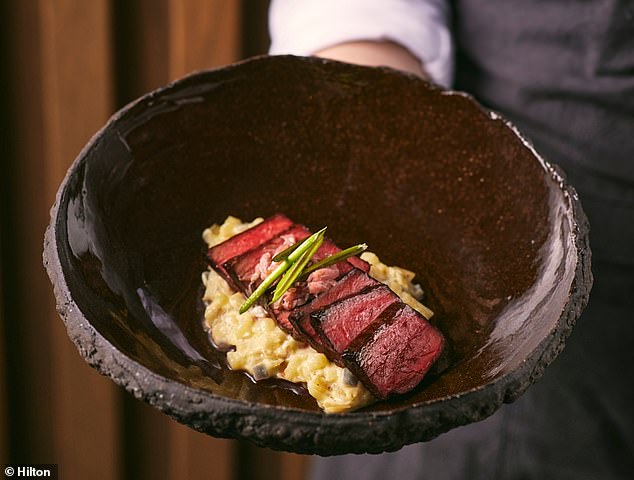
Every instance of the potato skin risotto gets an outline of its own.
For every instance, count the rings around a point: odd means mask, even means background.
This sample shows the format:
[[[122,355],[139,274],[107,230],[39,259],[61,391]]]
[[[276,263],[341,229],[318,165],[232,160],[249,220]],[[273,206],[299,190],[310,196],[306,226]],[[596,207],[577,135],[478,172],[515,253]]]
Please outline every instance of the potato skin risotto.
[[[372,403],[375,399],[359,381],[347,370],[331,362],[326,356],[294,338],[279,328],[264,308],[258,305],[239,315],[239,309],[246,299],[242,293],[234,291],[218,273],[211,269],[201,275],[205,290],[203,298],[205,305],[205,327],[211,336],[213,343],[221,348],[227,348],[227,360],[230,368],[247,372],[252,379],[278,378],[305,385],[309,393],[317,402],[320,408],[327,413],[351,411]],[[389,267],[381,263],[376,255],[367,252],[361,257],[371,265],[370,273],[375,279],[385,283],[407,303],[428,318],[432,313],[417,300],[422,294],[420,287],[412,283],[413,273],[397,267]],[[261,222],[261,217],[247,224],[230,215],[222,225],[214,225],[203,231],[203,239],[210,248]]]

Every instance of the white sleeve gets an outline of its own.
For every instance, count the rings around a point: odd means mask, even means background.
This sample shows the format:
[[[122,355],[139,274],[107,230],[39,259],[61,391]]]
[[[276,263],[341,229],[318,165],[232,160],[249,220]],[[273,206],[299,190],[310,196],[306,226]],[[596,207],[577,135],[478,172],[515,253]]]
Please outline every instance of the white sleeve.
[[[425,70],[436,83],[449,88],[453,79],[453,57],[449,6],[447,0],[272,0],[269,12],[269,26],[271,37],[270,54],[310,55],[319,50],[343,42],[361,40],[389,40],[401,44],[421,60]]]

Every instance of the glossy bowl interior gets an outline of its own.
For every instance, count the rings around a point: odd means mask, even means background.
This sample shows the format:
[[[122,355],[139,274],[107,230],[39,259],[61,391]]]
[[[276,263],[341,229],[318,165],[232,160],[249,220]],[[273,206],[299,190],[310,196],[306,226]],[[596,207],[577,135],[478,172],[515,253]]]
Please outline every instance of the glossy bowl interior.
[[[521,394],[556,356],[586,302],[590,285],[587,225],[574,191],[504,120],[480,107],[469,96],[440,90],[416,78],[385,69],[373,69],[298,57],[262,57],[214,71],[197,73],[142,98],[116,114],[77,157],[59,191],[45,243],[45,261],[69,335],[89,363],[129,391],[182,422],[211,435],[244,438],[272,448],[305,453],[331,454],[393,450],[409,443],[427,440],[453,427],[481,419]],[[281,212],[314,229],[328,224],[330,236],[341,245],[365,242],[387,263],[415,270],[439,325],[451,344],[451,367],[409,394],[349,414],[323,415],[312,400],[274,384],[255,384],[239,372],[229,371],[202,328],[201,274],[206,268],[201,230],[232,215],[248,220]]]

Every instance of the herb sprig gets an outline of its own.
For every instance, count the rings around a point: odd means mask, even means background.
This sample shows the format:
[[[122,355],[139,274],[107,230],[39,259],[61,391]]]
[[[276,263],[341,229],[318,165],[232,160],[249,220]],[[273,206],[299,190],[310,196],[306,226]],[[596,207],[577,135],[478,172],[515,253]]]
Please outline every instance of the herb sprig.
[[[326,228],[325,226],[324,228],[304,240],[285,258],[281,262],[263,281],[240,308],[239,313],[241,314],[245,312],[266,292],[269,287],[293,265],[296,261],[300,259],[305,252],[311,248],[311,246],[321,237],[322,239]]]
[[[366,244],[360,244],[341,251],[327,257],[309,266],[308,264],[323,242],[327,226],[303,240],[293,245],[274,256],[272,261],[280,263],[263,281],[242,305],[239,310],[240,315],[245,312],[268,290],[272,287],[276,280],[280,279],[274,289],[271,304],[279,300],[297,280],[305,280],[309,274],[318,269],[330,266],[362,252],[368,248]]]
[[[358,255],[365,251],[369,247],[364,242],[331,255],[311,265],[304,269],[300,278],[301,279],[307,278],[309,274],[318,269],[328,267],[346,259],[350,257]]]
[[[323,235],[322,235],[287,271],[277,284],[270,303],[274,303],[281,298],[282,295],[286,292],[302,273],[307,264],[322,244],[323,242]]]

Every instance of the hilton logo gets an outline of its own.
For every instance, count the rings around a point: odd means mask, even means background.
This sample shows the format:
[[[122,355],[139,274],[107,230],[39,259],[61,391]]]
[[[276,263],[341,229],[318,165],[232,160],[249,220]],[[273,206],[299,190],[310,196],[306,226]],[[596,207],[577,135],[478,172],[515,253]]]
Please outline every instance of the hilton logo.
[[[54,480],[58,478],[57,473],[58,466],[54,464],[41,465],[43,464],[34,465],[5,465],[4,473],[5,479],[14,478],[45,478]]]

